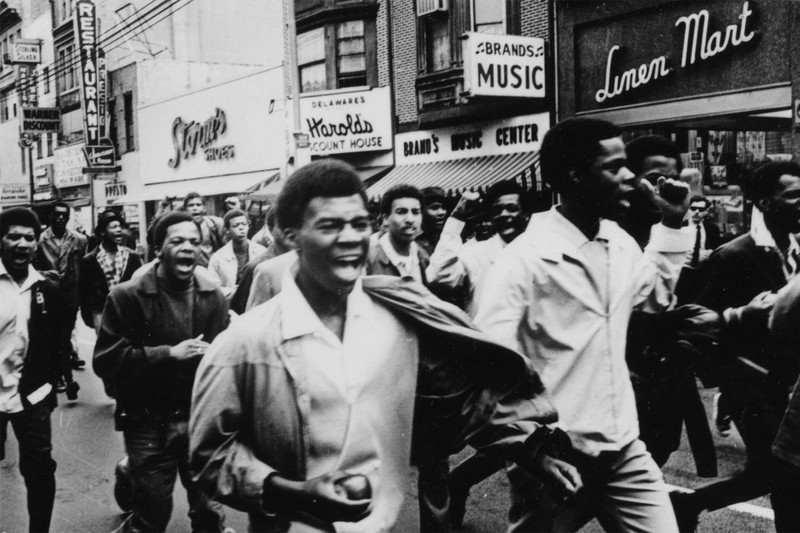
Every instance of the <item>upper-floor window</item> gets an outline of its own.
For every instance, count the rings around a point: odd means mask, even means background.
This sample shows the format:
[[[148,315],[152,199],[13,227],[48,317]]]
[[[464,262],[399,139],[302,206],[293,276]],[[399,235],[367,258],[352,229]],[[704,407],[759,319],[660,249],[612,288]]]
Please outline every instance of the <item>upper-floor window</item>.
[[[74,46],[70,44],[62,47],[57,51],[57,60],[56,71],[58,72],[57,83],[59,94],[68,91],[76,87],[77,83],[77,58],[73,56]]]
[[[132,92],[125,92],[123,95],[123,109],[126,145],[126,150],[129,152],[135,150],[134,133],[134,114]]]
[[[332,23],[300,33],[297,38],[297,52],[301,92],[308,92],[370,85],[376,84],[377,78],[376,50],[375,23],[370,20],[350,20],[348,21]]]
[[[425,12],[418,16],[418,44],[420,73],[432,73],[459,66],[461,62],[460,36],[469,31],[498,34],[512,33],[511,29],[515,27],[518,21],[511,19],[517,15],[506,6],[516,4],[505,0],[450,0],[443,4],[446,8]]]
[[[502,0],[472,0],[472,30],[476,32],[498,34],[506,34],[506,2]]]
[[[70,18],[72,13],[72,6],[73,0],[61,0],[60,5],[59,22],[63,22]]]

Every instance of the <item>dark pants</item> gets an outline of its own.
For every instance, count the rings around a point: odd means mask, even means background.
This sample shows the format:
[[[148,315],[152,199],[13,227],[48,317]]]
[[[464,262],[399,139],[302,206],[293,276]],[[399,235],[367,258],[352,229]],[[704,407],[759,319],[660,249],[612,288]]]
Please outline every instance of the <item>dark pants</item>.
[[[746,381],[742,381],[740,396],[731,398],[742,405],[739,416],[734,421],[746,446],[747,461],[744,469],[731,477],[697,489],[692,498],[697,508],[713,511],[736,503],[750,500],[770,493],[777,526],[784,522],[784,517],[797,516],[797,484],[791,484],[791,476],[787,479],[786,473],[792,471],[792,465],[772,455],[771,447],[776,435],[786,406],[775,398],[774,389],[765,378],[751,377]]]
[[[224,514],[221,504],[212,501],[202,493],[197,485],[192,482],[188,467],[188,421],[160,422],[149,420],[138,420],[127,423],[123,430],[126,450],[129,458],[133,484],[132,513],[121,529],[125,531],[164,531],[169,523],[172,509],[172,495],[177,474],[186,490],[189,504],[189,516],[193,532],[220,532],[224,527]]]
[[[45,400],[18,413],[0,413],[0,460],[4,459],[4,453],[7,434],[7,425],[10,421],[19,445],[19,467],[26,486],[27,494],[27,505],[30,532],[47,532],[50,525],[55,495],[55,477],[56,463],[52,457],[52,439],[50,415],[52,410],[48,401]]]
[[[418,464],[418,496],[420,520],[420,529],[421,533],[436,532],[445,532],[450,531],[450,519],[449,515],[450,499],[447,480],[449,469],[449,460],[445,457],[440,459],[432,459]]]
[[[63,318],[59,326],[59,346],[63,349],[59,359],[61,374],[67,383],[73,381],[72,368],[72,361],[73,351],[71,341],[71,337],[76,323],[78,312],[78,307],[70,307],[64,308]]]

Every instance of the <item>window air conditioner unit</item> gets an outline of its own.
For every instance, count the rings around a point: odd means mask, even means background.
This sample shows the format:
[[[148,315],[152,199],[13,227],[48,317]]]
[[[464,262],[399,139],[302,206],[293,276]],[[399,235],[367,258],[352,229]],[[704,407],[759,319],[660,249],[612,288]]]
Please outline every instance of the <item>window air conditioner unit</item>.
[[[448,8],[448,0],[417,0],[417,15],[421,16],[437,12],[446,12]]]

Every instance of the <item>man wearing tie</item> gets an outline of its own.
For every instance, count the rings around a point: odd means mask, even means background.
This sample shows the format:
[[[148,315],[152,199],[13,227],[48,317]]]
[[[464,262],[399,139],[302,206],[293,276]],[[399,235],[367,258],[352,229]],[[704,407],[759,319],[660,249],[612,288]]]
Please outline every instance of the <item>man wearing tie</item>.
[[[710,200],[703,196],[693,196],[690,201],[690,209],[691,223],[696,236],[695,244],[692,255],[690,265],[695,267],[710,256],[711,252],[720,244],[720,231],[717,225],[708,220],[711,206]]]

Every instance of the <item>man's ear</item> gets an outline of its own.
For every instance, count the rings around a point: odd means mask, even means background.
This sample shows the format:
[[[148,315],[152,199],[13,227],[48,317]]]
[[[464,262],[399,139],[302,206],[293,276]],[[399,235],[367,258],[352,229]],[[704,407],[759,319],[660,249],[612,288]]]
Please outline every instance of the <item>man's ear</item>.
[[[298,237],[298,231],[294,228],[287,228],[282,230],[283,237],[284,241],[288,244],[291,249],[296,250],[299,248]]]
[[[578,189],[582,183],[582,179],[580,174],[576,168],[573,168],[567,171],[566,177],[563,182],[565,192],[574,191]]]
[[[769,212],[772,207],[772,202],[770,197],[764,197],[754,202],[756,206],[763,213]]]

